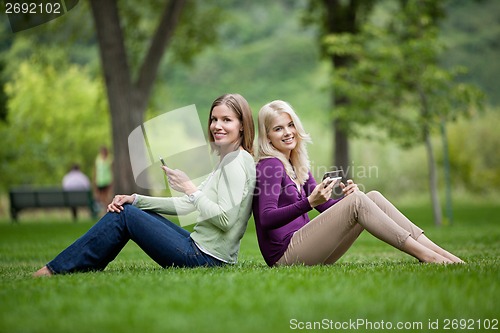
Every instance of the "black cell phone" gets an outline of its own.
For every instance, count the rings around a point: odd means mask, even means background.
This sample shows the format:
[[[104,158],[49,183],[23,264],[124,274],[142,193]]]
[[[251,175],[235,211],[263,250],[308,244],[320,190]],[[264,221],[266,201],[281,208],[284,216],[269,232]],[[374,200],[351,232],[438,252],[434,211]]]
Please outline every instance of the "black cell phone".
[[[161,163],[162,163],[163,166],[166,166],[166,164],[163,158],[160,156],[159,158]]]

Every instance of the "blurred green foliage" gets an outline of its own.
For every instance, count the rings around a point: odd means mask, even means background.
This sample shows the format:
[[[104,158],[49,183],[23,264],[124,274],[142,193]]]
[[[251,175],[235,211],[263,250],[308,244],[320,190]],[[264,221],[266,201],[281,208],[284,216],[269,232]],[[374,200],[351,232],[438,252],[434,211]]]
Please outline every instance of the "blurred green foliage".
[[[481,116],[477,116],[469,121],[461,121],[449,129],[448,133],[451,144],[450,149],[451,164],[455,183],[460,185],[476,193],[487,193],[500,189],[500,156],[499,152],[500,142],[500,136],[498,130],[499,119],[498,110],[494,111],[492,110]]]
[[[0,120],[0,132],[3,142],[0,148],[0,189],[18,184],[58,184],[72,161],[81,163],[84,171],[90,175],[93,159],[100,145],[109,142],[109,121],[105,92],[99,72],[99,59],[87,5],[83,2],[70,13],[50,23],[14,36],[1,26],[0,59],[6,64],[2,73],[7,101],[8,114],[5,122]],[[303,1],[258,1],[246,2],[225,0],[218,9],[223,20],[205,21],[207,28],[216,29],[218,37],[213,45],[202,50],[189,62],[178,62],[181,52],[168,53],[160,71],[147,115],[151,117],[186,105],[195,104],[199,110],[206,113],[213,99],[224,92],[237,92],[248,98],[255,115],[263,104],[275,99],[288,100],[297,111],[315,142],[308,148],[316,171],[330,165],[332,153],[331,115],[328,111],[330,78],[329,65],[321,60],[316,30],[313,25],[303,26],[301,22],[306,5]],[[494,103],[498,100],[499,82],[486,79],[485,75],[498,77],[500,63],[491,60],[498,54],[500,32],[494,24],[500,1],[455,1],[447,7],[447,15],[440,34],[449,48],[441,60],[448,66],[465,65],[471,70],[458,79],[479,84],[487,93],[491,105],[483,115],[474,115],[468,120],[459,121],[448,128],[454,188],[481,194],[486,189],[494,192],[500,190],[500,162],[497,151],[500,135],[495,127],[500,119],[500,112]],[[352,143],[353,166],[376,167],[379,172],[357,178],[369,189],[374,188],[399,196],[402,192],[414,194],[427,191],[424,147],[402,150],[391,141],[379,142],[370,139],[356,139]],[[139,62],[142,39],[157,21],[159,12],[142,10],[125,21],[129,50],[135,49],[130,60],[132,65]],[[374,21],[383,20],[392,1],[381,1],[374,12]],[[379,138],[380,131],[368,125],[363,131]],[[436,151],[440,162],[440,140],[436,137]],[[177,39],[175,48],[183,50],[182,39]],[[211,13],[208,4],[198,9]],[[124,6],[124,13],[132,8]]]
[[[447,2],[447,18],[442,21],[440,34],[447,47],[441,60],[447,67],[466,65],[469,71],[463,74],[461,81],[476,84],[486,93],[490,103],[500,105],[500,89],[499,82],[500,64],[498,60],[500,52],[500,2],[492,0],[482,0],[478,1],[468,0],[454,0]]]
[[[19,63],[17,72],[5,86],[5,90],[9,99],[7,105],[10,110],[6,122],[0,122],[0,135],[4,142],[0,153],[2,161],[0,168],[3,186],[9,185],[42,184],[60,184],[62,177],[69,169],[73,163],[78,163],[86,174],[92,175],[93,162],[100,146],[104,144],[109,145],[109,119],[105,103],[102,84],[99,79],[91,78],[84,67],[67,63],[61,58],[55,60],[53,57],[51,63],[42,64],[35,59]]]
[[[337,95],[347,98],[350,102],[334,109],[334,116],[348,123],[351,137],[355,135],[364,136],[364,125],[374,125],[381,129],[382,134],[406,147],[422,143],[428,133],[439,128],[440,123],[453,121],[462,116],[467,116],[483,107],[483,94],[476,86],[458,82],[459,75],[466,70],[460,67],[445,69],[438,61],[443,54],[443,44],[439,39],[437,25],[442,16],[443,3],[438,1],[406,1],[404,5],[387,11],[391,18],[383,22],[370,20],[361,26],[361,30],[355,34],[350,33],[334,34],[327,36],[324,41],[328,52],[336,56],[348,56],[353,60],[350,66],[335,69],[332,76],[333,88]],[[368,132],[371,137],[373,133]]]

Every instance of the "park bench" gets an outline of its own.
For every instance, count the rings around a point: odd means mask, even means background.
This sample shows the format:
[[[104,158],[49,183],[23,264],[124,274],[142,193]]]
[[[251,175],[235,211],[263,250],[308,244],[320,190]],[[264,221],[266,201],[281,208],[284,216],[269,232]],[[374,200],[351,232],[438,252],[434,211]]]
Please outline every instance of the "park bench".
[[[73,216],[73,220],[77,221],[77,209],[80,207],[84,207],[88,208],[93,218],[97,217],[97,213],[95,206],[91,190],[76,190],[68,191],[61,188],[53,187],[20,187],[16,188],[11,188],[9,191],[11,217],[14,222],[18,221],[18,214],[21,210],[29,208],[70,208]]]

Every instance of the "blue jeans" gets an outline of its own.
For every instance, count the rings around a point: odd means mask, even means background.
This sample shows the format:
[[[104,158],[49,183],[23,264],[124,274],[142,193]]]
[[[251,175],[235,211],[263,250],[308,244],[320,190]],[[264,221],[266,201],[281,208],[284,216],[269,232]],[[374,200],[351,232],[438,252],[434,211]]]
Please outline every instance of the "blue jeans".
[[[103,270],[118,254],[125,245],[131,239],[156,262],[164,268],[169,266],[184,267],[213,266],[221,266],[225,263],[199,250],[190,236],[189,232],[158,214],[141,210],[131,205],[125,205],[123,211],[119,213],[107,213],[86,233],[47,264],[49,269],[56,274],[97,270]]]

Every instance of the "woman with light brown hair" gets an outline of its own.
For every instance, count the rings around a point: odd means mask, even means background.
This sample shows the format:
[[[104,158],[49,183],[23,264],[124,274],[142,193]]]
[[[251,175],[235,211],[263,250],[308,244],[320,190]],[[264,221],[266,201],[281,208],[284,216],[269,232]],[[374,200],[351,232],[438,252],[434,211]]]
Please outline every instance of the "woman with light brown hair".
[[[220,266],[237,262],[241,239],[246,229],[251,212],[251,203],[255,180],[255,164],[252,156],[253,152],[254,125],[251,110],[246,100],[239,94],[226,94],[216,99],[211,106],[208,125],[209,138],[213,148],[220,158],[220,162],[203,183],[196,187],[184,172],[163,166],[170,185],[175,190],[185,194],[180,197],[152,197],[135,194],[131,195],[116,195],[107,208],[107,213],[85,234],[38,271],[34,275],[38,276],[97,270],[102,270],[114,259],[129,240],[133,240],[156,262],[164,268],[172,266],[181,267]],[[182,215],[197,211],[198,217],[193,232],[189,232],[159,214]]]

